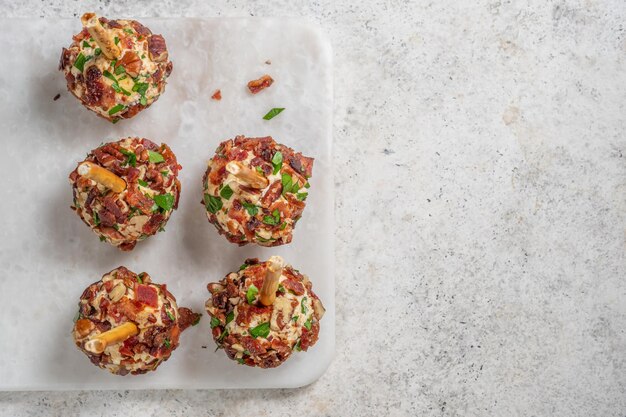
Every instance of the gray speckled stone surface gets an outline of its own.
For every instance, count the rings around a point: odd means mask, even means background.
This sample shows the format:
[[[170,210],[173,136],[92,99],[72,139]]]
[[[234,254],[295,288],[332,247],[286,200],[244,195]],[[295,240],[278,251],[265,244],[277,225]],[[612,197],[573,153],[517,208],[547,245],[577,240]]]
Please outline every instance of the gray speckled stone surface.
[[[461,6],[455,1],[427,2],[377,1],[347,2],[237,1],[133,2],[54,1],[2,2],[2,16],[76,16],[89,8],[111,16],[207,16],[274,15],[305,16],[327,29],[335,49],[335,158],[337,233],[337,350],[334,362],[320,381],[300,390],[24,393],[0,393],[0,416],[76,415],[235,416],[265,415],[304,416],[504,415],[623,416],[626,412],[626,245],[626,32],[626,6],[623,1],[480,1],[474,6]]]

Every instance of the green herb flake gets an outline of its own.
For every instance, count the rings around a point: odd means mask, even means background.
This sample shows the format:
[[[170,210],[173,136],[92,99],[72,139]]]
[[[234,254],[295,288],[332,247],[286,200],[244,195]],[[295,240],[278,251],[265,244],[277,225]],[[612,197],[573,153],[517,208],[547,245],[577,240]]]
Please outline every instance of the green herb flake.
[[[99,226],[100,224],[100,220],[98,212],[94,211],[93,214],[93,218],[95,226]]]
[[[301,351],[301,341],[299,338],[293,350],[300,351]]]
[[[238,363],[243,365],[245,363],[243,359],[241,358],[239,358],[237,359]]]
[[[229,185],[225,185],[220,192],[220,196],[226,200],[229,200],[232,195],[233,195],[233,191]]]
[[[117,80],[109,71],[105,70],[103,73],[103,75],[107,78],[111,79],[112,81],[117,82]]]
[[[211,318],[210,327],[213,328],[214,328],[220,325],[221,323],[219,319],[215,317],[213,317]]]
[[[128,159],[124,163],[133,167],[136,167],[136,164],[137,158],[136,154],[127,150],[123,148],[120,148],[120,152],[126,156],[127,158]]]
[[[226,319],[226,325],[228,325],[234,318],[234,311],[231,311],[231,312],[227,314]]]
[[[272,216],[267,216],[267,215],[263,217],[263,223],[270,225],[276,225],[280,224],[280,212],[276,209],[272,212]]]
[[[280,225],[280,229],[281,231],[285,229],[287,225],[287,224],[288,223],[284,222]]]
[[[255,300],[258,293],[258,288],[254,285],[250,285],[246,293],[246,297],[248,304],[253,304]]]
[[[269,322],[265,322],[249,330],[250,334],[253,338],[261,337],[265,338],[269,335],[270,331],[270,324]]]
[[[244,269],[248,268],[249,265],[244,263],[244,264],[241,265],[239,269],[239,271],[246,270]]]
[[[148,151],[149,157],[149,161],[152,163],[157,163],[164,162],[164,158],[160,153],[149,150]]]
[[[246,202],[242,202],[242,205],[251,216],[255,216],[258,212],[258,207],[255,205],[251,203]]]
[[[169,311],[166,311],[167,315],[171,321],[176,321],[176,319],[174,315]]]
[[[147,83],[136,82],[131,90],[143,96],[146,92],[149,86],[149,84]]]
[[[82,47],[87,48],[91,48],[91,46],[87,41],[83,41],[82,43]]]
[[[298,192],[296,195],[296,198],[300,201],[305,201],[308,196],[308,193],[302,193]]]
[[[274,168],[273,173],[274,175],[278,173],[282,167],[283,161],[283,157],[282,153],[279,151],[274,154],[274,155],[272,159],[272,164]]]
[[[138,275],[136,279],[140,284],[143,284],[143,279],[144,273],[142,273]]]
[[[171,347],[171,343],[170,343],[169,339],[165,339],[165,340],[164,344],[167,349],[169,349]]]
[[[299,317],[300,316],[293,316],[292,319],[293,322],[297,322]]]
[[[192,323],[192,326],[196,326],[200,321],[202,316],[199,313]]]
[[[104,236],[100,236],[99,238],[101,242],[105,242],[106,241],[106,237]]]
[[[114,40],[115,45],[118,45],[120,41],[118,37],[116,36],[115,35]]]
[[[279,284],[278,289],[279,292],[284,294],[285,292],[285,287],[281,284]]]
[[[115,72],[116,75],[120,75],[126,72],[124,67],[121,65],[116,67],[114,72]]]
[[[139,185],[143,186],[144,187],[148,187],[148,183],[145,181],[141,179],[138,179],[137,181]]]
[[[101,48],[96,48],[94,52],[95,55],[98,56],[102,53],[102,52]]]
[[[264,120],[270,120],[272,119],[282,112],[286,108],[273,108],[264,116],[263,117]]]
[[[169,193],[165,193],[167,194],[153,196],[153,199],[156,205],[162,209],[166,212],[172,209],[174,204],[174,196]]]
[[[140,99],[140,104],[144,106],[148,105],[147,104],[147,100],[145,96],[141,96]]]
[[[160,172],[163,175],[161,176],[167,177],[169,174],[170,173],[166,170],[164,170]]]
[[[221,333],[221,334],[216,341],[217,343],[221,343],[224,338],[225,337],[227,336],[229,332],[227,330]]]
[[[108,115],[112,115],[121,111],[125,109],[127,107],[121,104],[117,104],[108,111]]]
[[[307,306],[306,308],[305,303],[307,299],[306,295],[302,300],[301,303],[301,312],[302,314],[306,314],[307,310]]]
[[[305,188],[309,189],[310,187],[310,186],[309,182],[306,182],[304,186]]]
[[[81,53],[79,53],[74,63],[74,67],[76,67],[79,71],[83,72],[84,68],[84,64],[87,62],[87,58]]]
[[[124,28],[123,31],[128,34],[131,34],[131,36],[134,32],[130,29],[128,28]]]
[[[312,330],[311,329],[312,324],[310,319],[309,319],[304,323],[304,327],[308,330]]]
[[[213,214],[220,210],[222,208],[223,204],[220,198],[209,194],[204,194],[204,202],[207,210]]]

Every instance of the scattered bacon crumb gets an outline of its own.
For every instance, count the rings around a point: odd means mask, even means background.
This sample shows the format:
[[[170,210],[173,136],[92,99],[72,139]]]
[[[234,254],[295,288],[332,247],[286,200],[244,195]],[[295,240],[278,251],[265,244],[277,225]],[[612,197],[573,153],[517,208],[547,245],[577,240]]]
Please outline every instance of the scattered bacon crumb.
[[[270,65],[271,65],[271,59],[270,61],[269,59],[265,61],[265,64]]]
[[[256,94],[262,90],[272,85],[274,80],[267,74],[256,80],[251,81],[247,83],[248,88],[252,94]]]
[[[222,99],[221,92],[221,90],[217,89],[211,97],[213,100],[217,100],[218,101]]]
[[[54,96],[53,100],[56,101],[60,98],[60,96],[62,95],[58,94]]]

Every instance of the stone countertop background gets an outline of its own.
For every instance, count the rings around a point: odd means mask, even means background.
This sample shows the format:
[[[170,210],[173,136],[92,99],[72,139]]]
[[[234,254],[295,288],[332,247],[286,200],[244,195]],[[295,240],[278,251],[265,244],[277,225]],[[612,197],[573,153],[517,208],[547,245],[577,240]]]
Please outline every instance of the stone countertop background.
[[[2,17],[77,17],[89,9],[106,16],[302,16],[322,26],[333,42],[335,65],[335,127],[337,347],[334,362],[318,382],[298,390],[223,391],[164,391],[0,393],[0,416],[88,415],[217,416],[354,416],[481,415],[622,416],[626,415],[626,165],[626,4],[622,1],[479,1],[475,2],[439,1],[254,1],[87,1],[67,0],[3,1],[0,5]]]

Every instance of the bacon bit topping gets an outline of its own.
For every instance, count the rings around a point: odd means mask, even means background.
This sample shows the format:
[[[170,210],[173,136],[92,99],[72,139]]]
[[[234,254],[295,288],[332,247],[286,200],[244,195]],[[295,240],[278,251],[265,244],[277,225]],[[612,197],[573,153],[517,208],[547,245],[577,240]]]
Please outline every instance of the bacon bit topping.
[[[168,54],[166,44],[164,38],[160,35],[153,35],[148,38],[148,47],[150,55],[153,61],[160,62],[167,60]]]
[[[256,80],[251,81],[247,83],[248,88],[252,94],[256,94],[262,90],[269,87],[273,84],[274,80],[267,74]]]
[[[222,99],[221,93],[221,89],[220,91],[219,89],[214,92],[214,94],[210,97],[214,100],[218,101]]]
[[[153,286],[138,284],[136,287],[136,300],[142,303],[150,306],[154,308],[158,307],[158,295],[156,290]]]
[[[53,101],[57,101],[61,96],[62,95],[58,94],[54,96]]]

